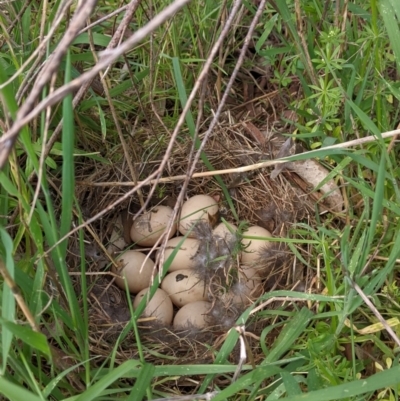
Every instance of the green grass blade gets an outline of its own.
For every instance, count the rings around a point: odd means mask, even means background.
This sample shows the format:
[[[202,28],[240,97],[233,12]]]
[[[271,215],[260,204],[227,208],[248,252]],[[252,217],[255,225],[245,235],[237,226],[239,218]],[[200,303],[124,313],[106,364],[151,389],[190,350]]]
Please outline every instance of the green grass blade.
[[[216,357],[214,364],[217,365],[221,364],[225,364],[229,356],[232,352],[239,338],[239,334],[236,330],[232,328],[228,333],[227,337]],[[211,373],[204,379],[201,387],[200,388],[200,393],[204,393],[206,391],[207,387],[213,378],[213,374]],[[249,307],[241,316],[238,320],[238,324],[243,324],[248,320],[250,313],[251,309]]]
[[[177,57],[173,57],[172,60],[174,75],[175,80],[177,87],[180,100],[183,108],[186,106],[187,100],[186,88],[185,87],[180,66],[180,61]],[[195,128],[195,124],[194,119],[192,114],[189,110],[185,117],[188,128],[191,136],[194,138]],[[196,137],[196,149],[198,149],[200,145],[200,140]]]
[[[260,382],[278,374],[281,372],[281,369],[274,366],[264,366],[258,368],[251,372],[243,376],[229,386],[214,397],[212,401],[225,401],[229,397],[238,393],[245,388],[253,388],[253,385],[255,390],[258,388],[256,382],[261,383]]]
[[[105,389],[119,379],[119,378],[124,377],[128,374],[133,371],[140,372],[141,366],[140,362],[136,361],[127,361],[122,364],[108,373],[97,382],[84,392],[75,399],[75,401],[91,401],[95,399],[100,396]]]
[[[381,156],[380,164],[378,174],[376,179],[376,183],[375,194],[373,200],[373,205],[369,227],[368,234],[368,240],[367,245],[365,248],[366,257],[374,240],[376,233],[377,225],[379,221],[381,224],[382,216],[383,202],[385,190],[385,175],[386,159],[383,153]]]
[[[399,24],[400,18],[400,3],[396,0],[382,0],[378,2],[379,7],[379,11],[381,15],[387,31],[389,38],[391,47],[394,53],[397,66],[397,71],[400,71],[400,40],[399,42],[400,32]],[[395,18],[397,13],[397,19]]]
[[[2,326],[6,328],[13,333],[16,337],[21,339],[25,343],[31,347],[42,352],[49,357],[51,355],[49,346],[45,335],[41,333],[33,331],[32,329],[26,326],[22,326],[6,320],[0,317],[0,322]]]
[[[154,365],[145,363],[142,367],[130,394],[126,399],[126,401],[141,401],[146,394],[146,392],[150,389],[152,380],[154,375],[155,369]],[[152,399],[149,396],[148,399]],[[150,394],[151,396],[151,392],[149,390]]]
[[[289,396],[293,396],[295,395],[302,394],[300,387],[296,380],[290,373],[286,372],[281,372],[282,381],[284,385],[286,392]]]
[[[63,99],[63,120],[62,143],[63,148],[62,181],[62,207],[60,229],[60,236],[62,237],[67,234],[71,227],[73,203],[75,190],[74,151],[74,122],[73,117],[72,94]],[[69,53],[68,51],[65,75],[65,83],[69,83],[71,76],[71,66]],[[62,253],[66,255],[67,244],[67,240],[59,247],[62,247]]]
[[[264,30],[262,34],[258,40],[255,46],[256,51],[259,52],[264,44],[268,38],[278,19],[279,15],[280,14],[276,14],[270,18],[266,23],[264,27]]]
[[[276,361],[289,350],[292,345],[305,329],[314,315],[308,308],[303,308],[290,321],[283,329],[279,335],[272,348],[269,354],[262,363],[267,364]]]
[[[2,394],[10,400],[15,401],[42,401],[42,399],[19,385],[10,382],[5,378],[0,376],[0,394]]]
[[[14,279],[13,241],[12,240],[6,231],[0,226],[0,232],[1,244],[4,249],[0,249],[0,254],[4,252],[2,256],[4,261],[4,266],[7,270],[11,278]],[[10,287],[4,281],[3,285],[1,311],[2,319],[9,321],[14,321],[15,317],[15,300],[14,295]],[[2,341],[1,345],[2,351],[2,372],[5,373],[7,365],[7,361],[12,343],[13,335],[13,331],[4,324],[1,331]],[[0,263],[3,263],[1,260]]]

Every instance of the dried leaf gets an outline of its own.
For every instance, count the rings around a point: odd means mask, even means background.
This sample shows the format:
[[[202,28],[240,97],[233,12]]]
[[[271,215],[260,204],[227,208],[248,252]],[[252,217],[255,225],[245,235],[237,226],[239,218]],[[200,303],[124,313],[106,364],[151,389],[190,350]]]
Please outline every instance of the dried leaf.
[[[308,184],[313,188],[315,188],[328,176],[329,172],[328,170],[316,161],[312,159],[309,159],[304,161],[299,161],[291,163],[290,169],[298,175]],[[318,190],[325,195],[324,201],[328,207],[334,211],[339,212],[343,209],[344,201],[340,190],[334,181],[331,179]]]

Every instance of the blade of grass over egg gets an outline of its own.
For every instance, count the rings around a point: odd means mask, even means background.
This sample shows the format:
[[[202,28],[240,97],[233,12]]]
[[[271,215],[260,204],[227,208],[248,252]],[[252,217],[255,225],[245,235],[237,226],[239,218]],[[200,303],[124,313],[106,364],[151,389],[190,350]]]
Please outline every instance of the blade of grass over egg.
[[[176,83],[181,104],[183,109],[187,102],[187,96],[186,89],[182,75],[180,65],[180,60],[176,57],[172,57],[172,61],[174,77]],[[191,138],[195,141],[195,148],[198,150],[200,146],[200,141],[196,133],[196,129],[194,119],[190,109],[185,117]],[[239,222],[239,218],[228,190],[224,182],[220,176],[216,175],[215,178],[220,186],[223,192],[235,219]],[[211,163],[208,159],[206,154],[203,151],[201,154],[201,159],[209,171],[214,171],[215,169]]]
[[[139,315],[138,311],[134,311],[133,304],[130,294],[129,290],[130,289],[126,288],[126,294],[128,305],[130,311],[131,317],[131,323],[135,337],[135,341],[137,349],[139,355],[139,359],[142,364],[146,363],[145,360],[143,348],[140,335],[139,330],[137,323],[138,318],[141,314],[144,309],[147,302],[147,297],[143,297],[139,305],[143,308]],[[152,297],[156,291],[157,287],[156,288],[154,284],[152,287],[153,292]]]

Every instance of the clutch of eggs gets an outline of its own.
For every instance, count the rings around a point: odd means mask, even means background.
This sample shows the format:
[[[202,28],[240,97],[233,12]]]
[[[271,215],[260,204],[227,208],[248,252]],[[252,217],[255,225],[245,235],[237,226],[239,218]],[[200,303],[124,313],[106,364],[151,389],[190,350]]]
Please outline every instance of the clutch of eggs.
[[[206,316],[211,312],[212,306],[207,295],[208,290],[206,284],[194,271],[195,256],[198,251],[200,243],[194,236],[193,227],[198,221],[206,221],[213,226],[219,210],[217,201],[208,195],[198,195],[190,198],[183,204],[179,222],[173,225],[164,252],[164,260],[169,263],[168,273],[152,298],[147,300],[147,304],[142,316],[154,318],[163,325],[169,325],[173,322],[174,328],[179,329],[194,327],[206,327],[210,319]],[[227,294],[231,299],[233,304],[246,306],[262,293],[262,278],[260,272],[256,271],[255,267],[260,258],[260,250],[270,244],[266,239],[272,235],[262,227],[252,226],[242,233],[244,237],[254,237],[242,239],[243,249],[240,256],[242,265],[238,273],[238,282],[234,284]],[[147,256],[139,251],[129,250],[118,256],[116,260],[121,265],[120,270],[113,267],[113,271],[119,276],[115,278],[116,284],[123,289],[128,286],[130,292],[137,294],[134,301],[134,308],[138,306],[142,299],[146,297],[156,269],[153,261]],[[157,206],[134,220],[131,227],[130,235],[133,242],[141,246],[153,246],[165,232],[172,216],[172,208],[165,206]],[[214,235],[226,239],[237,231],[237,227],[231,223],[222,222],[213,231]],[[180,308],[173,319],[173,305]],[[175,234],[177,227],[182,236],[171,238]],[[173,252],[175,256],[169,260]]]

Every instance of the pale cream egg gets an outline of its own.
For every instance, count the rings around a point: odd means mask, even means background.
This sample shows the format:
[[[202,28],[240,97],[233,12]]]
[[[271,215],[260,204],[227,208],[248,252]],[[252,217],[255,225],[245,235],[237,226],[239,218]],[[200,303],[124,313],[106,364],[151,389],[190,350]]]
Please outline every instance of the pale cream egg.
[[[155,317],[159,323],[165,325],[169,325],[172,323],[173,313],[173,305],[171,299],[165,291],[161,289],[157,289],[153,296],[149,301],[146,306],[143,312],[143,317]],[[145,288],[138,293],[135,298],[133,305],[135,309],[136,309],[143,298],[146,298],[149,290],[149,288]]]
[[[210,302],[202,301],[198,301],[189,303],[184,306],[177,312],[173,322],[174,329],[197,328],[203,328],[207,327],[208,323],[208,314],[211,309],[212,305]]]
[[[141,215],[134,220],[131,227],[130,235],[133,242],[141,246],[153,246],[164,233],[174,211],[169,207],[160,205],[152,209],[152,210]],[[168,237],[170,238],[176,233],[176,226],[174,223]]]
[[[161,288],[168,293],[174,305],[181,307],[188,303],[196,301],[204,301],[208,300],[206,295],[207,291],[204,281],[198,278],[194,271],[190,269],[182,269],[169,273],[163,280],[161,284]]]
[[[132,250],[128,250],[116,258],[116,261],[121,265],[121,269],[119,271],[113,266],[111,271],[123,277],[116,277],[115,282],[120,288],[125,289],[125,279],[130,292],[135,294],[150,285],[155,267],[154,262],[144,254],[140,252]]]
[[[272,237],[272,234],[267,230],[261,227],[257,226],[250,226],[247,230],[243,232],[243,236],[260,237],[257,239],[253,239],[243,238],[242,242],[243,248],[241,255],[241,260],[243,264],[247,265],[251,265],[257,262],[260,256],[260,251],[265,247],[269,247],[273,244],[265,237]]]
[[[188,269],[194,267],[193,258],[197,251],[199,247],[199,240],[192,238],[185,238],[182,236],[181,236],[170,239],[166,244],[164,255],[164,262],[166,262],[169,257],[176,248],[177,252],[172,260],[168,270],[170,272],[182,269]]]
[[[203,195],[197,195],[190,198],[182,205],[180,221],[179,222],[179,230],[181,234],[185,235],[193,226],[196,222],[201,221],[212,222],[215,218],[219,210],[218,204],[211,196]],[[193,231],[188,236],[194,237]]]
[[[221,238],[225,238],[229,237],[233,235],[237,232],[237,226],[229,222],[222,222],[216,226],[213,231],[213,234],[216,235],[220,236]]]

